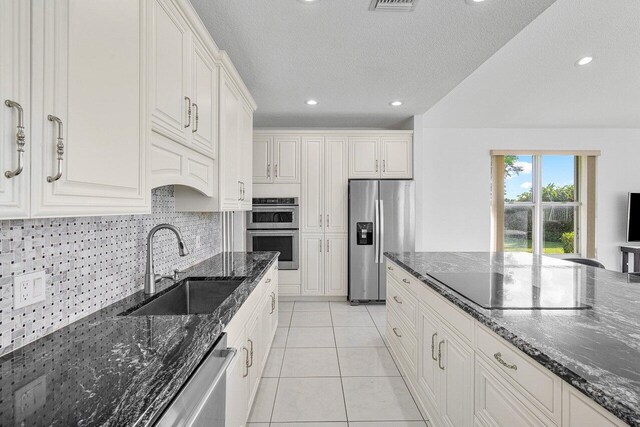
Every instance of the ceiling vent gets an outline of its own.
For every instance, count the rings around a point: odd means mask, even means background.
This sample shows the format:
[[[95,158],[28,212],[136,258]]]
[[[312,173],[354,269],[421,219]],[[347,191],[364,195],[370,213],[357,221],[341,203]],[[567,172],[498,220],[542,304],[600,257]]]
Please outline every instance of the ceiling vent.
[[[375,11],[387,11],[410,12],[414,10],[417,0],[373,0],[370,7],[370,10]]]

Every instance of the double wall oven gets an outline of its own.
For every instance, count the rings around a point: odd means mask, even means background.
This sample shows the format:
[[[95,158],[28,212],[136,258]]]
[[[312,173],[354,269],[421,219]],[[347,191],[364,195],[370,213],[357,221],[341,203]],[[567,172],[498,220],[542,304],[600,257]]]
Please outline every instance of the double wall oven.
[[[299,266],[299,207],[297,198],[254,198],[252,211],[247,212],[247,251],[280,251],[278,266],[279,270],[297,270]]]

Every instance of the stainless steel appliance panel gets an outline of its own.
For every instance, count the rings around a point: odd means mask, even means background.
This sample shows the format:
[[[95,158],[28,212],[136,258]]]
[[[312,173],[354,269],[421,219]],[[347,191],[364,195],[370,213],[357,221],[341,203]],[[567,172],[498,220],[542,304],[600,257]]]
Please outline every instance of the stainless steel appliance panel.
[[[295,229],[299,228],[299,206],[293,205],[253,205],[252,211],[247,212],[247,229]]]
[[[379,222],[377,204],[378,206],[379,183],[375,180],[352,180],[349,184],[349,300],[378,300],[380,296],[378,292],[379,258],[379,245],[378,230]],[[363,238],[358,235],[358,226],[362,227],[359,232],[368,234]]]
[[[281,253],[278,260],[278,268],[281,270],[297,270],[299,267],[299,230],[247,230],[247,252],[262,251],[277,251]]]
[[[379,292],[381,300],[386,299],[386,277],[384,252],[413,252],[415,248],[415,182],[411,180],[380,180],[379,185],[379,205],[381,221],[381,232],[379,256]]]
[[[166,427],[191,426],[197,427],[212,426],[225,426],[226,388],[226,372],[237,352],[236,349],[226,348],[226,334],[222,334],[212,350],[158,420],[156,426]]]

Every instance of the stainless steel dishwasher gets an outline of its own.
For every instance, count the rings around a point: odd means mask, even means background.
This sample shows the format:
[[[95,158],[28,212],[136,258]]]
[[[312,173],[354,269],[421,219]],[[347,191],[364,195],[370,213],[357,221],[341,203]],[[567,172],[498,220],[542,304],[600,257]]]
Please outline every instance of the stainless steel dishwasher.
[[[236,349],[226,347],[227,339],[226,334],[222,334],[210,352],[156,423],[156,426],[167,427],[187,426],[192,427],[225,427],[226,386],[226,371],[236,354]]]

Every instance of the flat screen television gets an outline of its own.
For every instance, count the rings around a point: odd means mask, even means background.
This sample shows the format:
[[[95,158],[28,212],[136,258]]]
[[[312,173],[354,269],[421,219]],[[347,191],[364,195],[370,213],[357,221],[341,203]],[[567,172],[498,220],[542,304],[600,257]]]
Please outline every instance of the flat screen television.
[[[628,206],[627,236],[627,242],[640,242],[640,193],[629,193]]]

